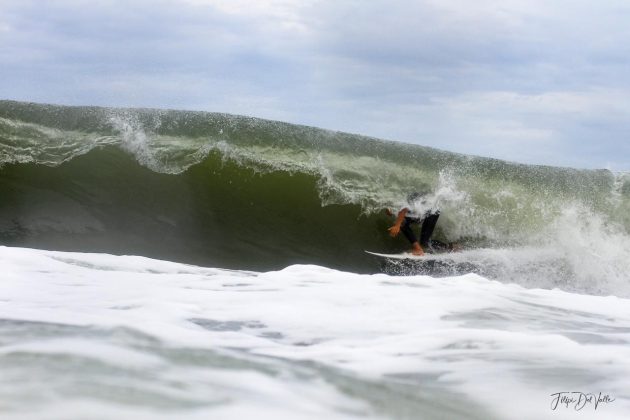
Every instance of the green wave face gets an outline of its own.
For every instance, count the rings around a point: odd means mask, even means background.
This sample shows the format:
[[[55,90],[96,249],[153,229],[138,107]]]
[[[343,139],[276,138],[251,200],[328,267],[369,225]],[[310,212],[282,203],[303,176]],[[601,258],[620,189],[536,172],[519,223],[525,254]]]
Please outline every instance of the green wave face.
[[[439,239],[463,241],[469,247],[512,247],[531,246],[568,247],[567,230],[582,238],[594,223],[603,230],[591,242],[625,241],[630,231],[630,176],[602,170],[583,170],[516,164],[493,159],[461,155],[430,148],[266,120],[222,114],[200,112],[53,106],[0,100],[0,159],[2,166],[2,235],[8,243],[69,249],[118,251],[244,268],[267,269],[297,262],[313,262],[365,271],[374,269],[375,263],[363,255],[362,249],[391,251],[405,249],[404,241],[387,238],[386,229],[391,222],[381,214],[383,207],[401,207],[410,191],[429,190],[428,206],[442,209],[437,235]]]

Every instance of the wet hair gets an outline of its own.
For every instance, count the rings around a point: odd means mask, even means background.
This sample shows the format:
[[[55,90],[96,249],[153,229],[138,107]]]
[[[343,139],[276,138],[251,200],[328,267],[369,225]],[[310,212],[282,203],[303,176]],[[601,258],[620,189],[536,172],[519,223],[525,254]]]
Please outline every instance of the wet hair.
[[[407,196],[407,201],[408,203],[412,203],[414,202],[426,194],[423,194],[421,193],[416,191],[416,192],[409,193]]]
[[[419,185],[417,190],[412,192],[407,195],[407,201],[408,203],[412,203],[416,201],[422,197],[427,195],[429,194],[431,190],[428,184],[422,184],[420,185]]]

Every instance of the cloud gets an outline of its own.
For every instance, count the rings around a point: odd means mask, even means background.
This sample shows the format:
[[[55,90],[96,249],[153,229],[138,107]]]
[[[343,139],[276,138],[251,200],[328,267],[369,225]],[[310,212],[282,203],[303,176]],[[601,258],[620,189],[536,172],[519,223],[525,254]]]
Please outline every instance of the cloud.
[[[282,0],[155,0],[82,2],[77,0],[38,1],[32,0],[4,0],[0,5],[0,91],[9,98],[75,104],[190,108],[252,115],[418,143],[450,150],[528,162],[595,167],[614,162],[620,168],[629,168],[627,140],[630,127],[627,96],[630,91],[630,45],[624,41],[630,38],[630,4],[620,0],[593,2],[526,0],[480,0],[473,5],[465,0],[364,1]]]

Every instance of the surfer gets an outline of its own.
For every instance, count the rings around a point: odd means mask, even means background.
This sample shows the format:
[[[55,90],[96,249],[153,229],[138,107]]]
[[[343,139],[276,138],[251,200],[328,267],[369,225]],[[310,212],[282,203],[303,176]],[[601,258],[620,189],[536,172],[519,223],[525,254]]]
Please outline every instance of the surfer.
[[[394,225],[388,229],[391,237],[395,237],[402,231],[404,235],[412,245],[412,255],[424,256],[425,250],[430,253],[434,252],[434,248],[449,250],[459,250],[459,247],[455,249],[454,244],[445,244],[441,242],[430,240],[441,212],[436,209],[427,210],[424,214],[419,214],[413,209],[416,202],[425,195],[417,192],[410,194],[407,198],[408,206],[403,207],[398,213]],[[417,224],[421,224],[420,237],[418,238],[411,227]],[[392,210],[386,208],[386,212],[389,216],[393,216]]]

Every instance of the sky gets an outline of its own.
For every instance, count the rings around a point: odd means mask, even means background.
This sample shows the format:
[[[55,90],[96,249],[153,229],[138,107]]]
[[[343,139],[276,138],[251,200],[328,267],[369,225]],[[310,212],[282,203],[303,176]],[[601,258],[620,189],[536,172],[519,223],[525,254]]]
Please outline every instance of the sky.
[[[199,0],[0,0],[0,98],[58,104],[169,108],[232,113],[308,125],[434,147],[445,150],[527,163],[630,171],[630,1],[624,0]]]

